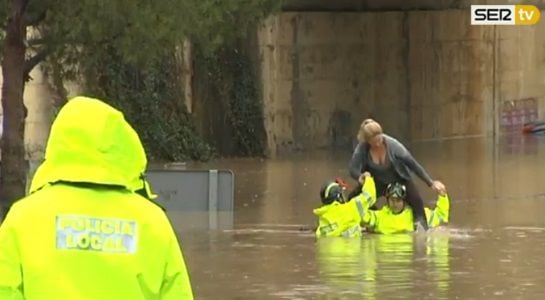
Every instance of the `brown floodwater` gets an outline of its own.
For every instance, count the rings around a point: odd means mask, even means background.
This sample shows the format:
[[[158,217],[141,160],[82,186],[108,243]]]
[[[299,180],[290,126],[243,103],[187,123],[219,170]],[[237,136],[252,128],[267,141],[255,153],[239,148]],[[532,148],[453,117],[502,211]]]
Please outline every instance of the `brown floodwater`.
[[[173,225],[179,234],[196,299],[545,299],[545,147],[545,136],[506,136],[497,141],[479,138],[420,143],[409,146],[413,154],[434,178],[442,180],[452,198],[450,226],[426,234],[370,235],[354,239],[334,238],[317,240],[310,230],[317,224],[311,210],[319,205],[318,191],[324,180],[341,176],[353,185],[346,172],[350,152],[319,151],[275,159],[229,159],[203,164],[191,164],[188,168],[208,168],[231,169],[235,175],[235,208],[233,212],[169,212]],[[435,194],[419,181],[422,194],[429,205],[433,205]]]

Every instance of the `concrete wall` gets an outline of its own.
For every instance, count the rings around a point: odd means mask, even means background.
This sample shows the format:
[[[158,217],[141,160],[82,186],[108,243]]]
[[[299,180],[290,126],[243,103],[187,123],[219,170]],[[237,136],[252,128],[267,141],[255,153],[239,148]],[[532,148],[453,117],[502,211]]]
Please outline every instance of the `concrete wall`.
[[[469,136],[493,135],[495,131],[501,133],[499,116],[503,107],[527,99],[535,99],[540,117],[545,117],[545,77],[545,21],[535,26],[470,26],[466,9],[434,12],[410,12],[410,57],[409,62],[411,90],[411,137],[416,140]]]
[[[305,149],[337,145],[341,146],[350,144],[361,121],[367,117],[374,117],[382,121],[386,129],[396,135],[406,136],[408,118],[407,67],[406,63],[407,43],[404,32],[403,13],[392,12],[381,14],[372,13],[352,14],[324,13],[285,13],[267,20],[258,35],[262,56],[263,91],[265,110],[265,122],[271,154],[297,149]]]
[[[520,26],[516,27],[500,26],[496,27],[496,45],[495,50],[496,54],[495,67],[496,114],[499,115],[503,107],[507,104],[511,105],[524,99],[533,98],[537,102],[538,114],[540,119],[545,119],[545,26],[544,11],[541,12],[542,17],[540,22],[536,25],[532,26]],[[499,122],[495,125],[499,126]]]
[[[471,26],[468,10],[448,10],[432,12],[409,12],[409,30],[410,38],[409,62],[411,117],[411,138],[416,140],[492,134],[493,130],[493,114],[492,116],[494,54],[493,41],[494,26]]]
[[[265,123],[271,155],[295,149],[309,149],[335,145],[346,147],[353,138],[362,119],[371,116],[380,121],[387,132],[404,140],[421,140],[492,135],[498,131],[500,110],[505,101],[515,102],[527,98],[537,99],[540,117],[544,117],[545,72],[545,21],[533,26],[470,26],[469,21],[469,10],[456,10],[345,13],[317,12],[297,12],[283,13],[270,18],[264,23],[259,33],[259,44],[261,49],[263,90],[265,109]]]

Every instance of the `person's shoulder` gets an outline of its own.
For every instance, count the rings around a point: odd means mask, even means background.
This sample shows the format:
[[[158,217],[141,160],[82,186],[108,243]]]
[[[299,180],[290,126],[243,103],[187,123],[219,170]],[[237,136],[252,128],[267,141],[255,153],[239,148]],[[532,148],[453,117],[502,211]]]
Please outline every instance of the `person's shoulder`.
[[[366,152],[368,149],[369,145],[365,142],[358,142],[354,148],[354,152],[361,153]]]
[[[152,219],[156,219],[165,216],[163,208],[158,204],[138,194],[124,190],[83,188],[75,186],[58,184],[60,185],[45,186],[45,187],[15,202],[10,209],[10,213],[25,215],[32,215],[33,212],[54,212],[58,210],[62,210],[62,207],[78,207],[77,203],[81,201],[89,203],[89,200],[96,199],[101,199],[102,205],[108,206],[114,209],[131,206],[133,212],[146,212],[138,215],[146,216]]]
[[[25,197],[16,201],[9,207],[9,211],[6,213],[8,213],[6,217],[8,216],[13,220],[18,220],[23,217],[29,214],[26,212],[33,207],[31,203],[34,202],[33,199],[37,199],[35,195],[31,195],[26,197]]]
[[[52,196],[50,192],[51,191],[50,186],[45,186],[44,188],[39,190],[20,199],[15,201],[10,208],[10,212],[22,212],[27,211],[33,209],[41,209],[41,205],[42,206],[47,204],[47,200]],[[56,193],[56,195],[61,196]]]
[[[153,200],[145,198],[144,196],[137,194],[133,194],[132,197],[134,197],[140,207],[139,208],[144,211],[147,211],[150,216],[150,218],[153,218],[161,216],[162,217],[166,216],[165,209],[158,203]]]
[[[396,138],[387,134],[383,134],[384,137],[387,142],[391,143],[398,144],[402,145],[402,143]]]
[[[385,140],[386,140],[386,144],[395,152],[401,152],[402,154],[408,151],[405,145],[397,139],[391,136],[384,134]]]
[[[26,224],[35,221],[35,217],[42,216],[49,210],[51,200],[54,198],[50,191],[49,186],[47,186],[42,189],[35,192],[13,202],[8,211],[7,214],[11,220],[12,224]],[[56,193],[55,195],[61,197],[61,194]]]
[[[384,219],[390,217],[388,216],[392,215],[391,211],[388,209],[387,205],[384,205],[378,209],[373,210],[369,210],[370,213],[374,214],[377,219],[377,221],[384,221]]]

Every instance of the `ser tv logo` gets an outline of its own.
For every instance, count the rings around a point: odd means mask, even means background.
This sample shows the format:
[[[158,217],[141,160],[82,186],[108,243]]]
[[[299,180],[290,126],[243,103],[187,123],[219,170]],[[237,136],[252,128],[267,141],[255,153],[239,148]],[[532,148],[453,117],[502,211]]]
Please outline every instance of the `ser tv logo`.
[[[540,18],[540,11],[536,6],[530,5],[471,5],[471,25],[532,25],[537,23]]]

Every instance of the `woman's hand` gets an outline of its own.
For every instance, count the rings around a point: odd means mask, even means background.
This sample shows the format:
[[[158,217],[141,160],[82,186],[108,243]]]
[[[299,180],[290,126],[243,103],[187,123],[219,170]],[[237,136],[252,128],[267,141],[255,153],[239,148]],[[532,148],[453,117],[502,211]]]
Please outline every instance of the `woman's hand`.
[[[446,194],[446,189],[445,185],[441,182],[437,180],[435,182],[434,180],[431,187],[437,194],[442,195]]]
[[[370,173],[366,171],[367,172],[362,173],[359,178],[359,180],[358,178],[359,183],[363,185],[365,181],[365,177],[370,177],[371,175]]]

